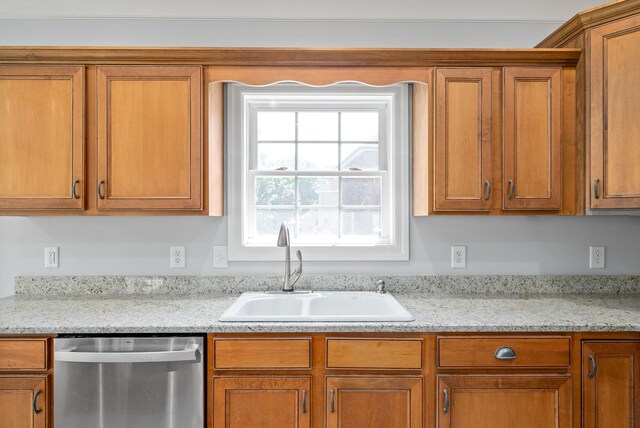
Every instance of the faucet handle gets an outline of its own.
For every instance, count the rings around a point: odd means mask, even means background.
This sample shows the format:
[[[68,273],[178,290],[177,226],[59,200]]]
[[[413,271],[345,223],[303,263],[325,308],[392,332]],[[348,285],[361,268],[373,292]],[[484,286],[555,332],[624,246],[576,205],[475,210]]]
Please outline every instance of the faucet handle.
[[[297,250],[296,254],[298,261],[298,265],[295,271],[295,272],[297,275],[301,275],[302,273],[302,254],[300,250]]]

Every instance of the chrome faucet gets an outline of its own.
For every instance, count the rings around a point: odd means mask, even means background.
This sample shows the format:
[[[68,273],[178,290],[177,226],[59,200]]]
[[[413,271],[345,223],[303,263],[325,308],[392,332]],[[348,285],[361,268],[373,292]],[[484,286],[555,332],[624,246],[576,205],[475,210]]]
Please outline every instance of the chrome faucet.
[[[282,223],[278,237],[277,246],[285,248],[285,271],[283,281],[283,292],[293,292],[295,283],[298,281],[302,273],[302,254],[299,249],[296,254],[298,259],[299,264],[295,271],[291,274],[290,240],[290,236],[288,228],[285,223]],[[291,278],[295,276],[295,280],[291,283]]]

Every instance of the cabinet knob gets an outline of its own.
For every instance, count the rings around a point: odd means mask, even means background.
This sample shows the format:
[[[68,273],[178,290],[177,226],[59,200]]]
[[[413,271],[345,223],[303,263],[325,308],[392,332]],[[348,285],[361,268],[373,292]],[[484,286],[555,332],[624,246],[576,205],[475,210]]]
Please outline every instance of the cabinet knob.
[[[516,355],[515,351],[511,348],[510,347],[502,346],[497,349],[495,353],[495,358],[499,360],[514,360],[516,359]]]

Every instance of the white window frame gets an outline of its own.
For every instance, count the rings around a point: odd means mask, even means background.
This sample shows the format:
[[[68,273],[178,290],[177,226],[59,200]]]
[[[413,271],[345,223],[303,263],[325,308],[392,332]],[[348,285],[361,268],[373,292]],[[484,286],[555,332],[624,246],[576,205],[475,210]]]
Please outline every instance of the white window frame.
[[[226,118],[228,226],[228,259],[234,261],[259,261],[282,260],[282,249],[275,245],[275,235],[272,242],[249,241],[246,237],[247,229],[253,220],[254,209],[250,208],[253,198],[255,176],[308,176],[337,175],[336,170],[325,173],[298,171],[254,171],[256,155],[252,142],[256,121],[247,120],[255,115],[256,107],[274,106],[272,99],[285,98],[286,110],[302,111],[306,106],[315,111],[325,109],[334,111],[340,107],[336,97],[351,100],[359,107],[371,109],[374,102],[376,110],[380,108],[381,100],[385,99],[392,126],[386,130],[387,121],[380,121],[379,162],[381,169],[373,171],[340,171],[339,176],[380,177],[383,183],[381,221],[388,232],[388,237],[359,239],[355,242],[343,239],[341,243],[311,244],[292,242],[292,247],[302,250],[304,260],[328,261],[409,260],[409,130],[410,114],[409,84],[400,84],[383,87],[373,87],[360,84],[340,84],[327,87],[311,87],[299,84],[281,84],[264,87],[254,87],[234,83],[225,85],[226,101]],[[313,103],[307,99],[311,94],[314,98]],[[284,107],[281,102],[275,109]]]

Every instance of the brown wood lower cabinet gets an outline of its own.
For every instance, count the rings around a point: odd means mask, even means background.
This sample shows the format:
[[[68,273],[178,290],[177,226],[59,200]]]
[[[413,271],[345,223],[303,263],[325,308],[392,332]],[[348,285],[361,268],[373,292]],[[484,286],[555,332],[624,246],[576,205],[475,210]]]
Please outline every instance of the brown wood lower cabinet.
[[[213,380],[213,427],[218,428],[307,428],[311,427],[310,407],[311,377],[220,377]]]
[[[17,376],[0,376],[0,428],[45,428],[47,424],[48,407],[47,402],[47,376]]]
[[[443,375],[438,377],[438,397],[437,414],[438,428],[512,428],[516,427],[549,428],[570,428],[572,423],[571,414],[571,380],[569,375]]]
[[[326,383],[326,419],[328,428],[349,427],[388,428],[417,428],[423,426],[422,419],[423,406],[422,401],[422,377],[396,377],[384,376],[374,377],[328,376]]]
[[[583,402],[583,428],[625,428],[640,427],[640,395],[637,390],[640,386],[640,341],[588,341],[583,343],[582,362],[583,371],[582,380]]]

